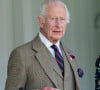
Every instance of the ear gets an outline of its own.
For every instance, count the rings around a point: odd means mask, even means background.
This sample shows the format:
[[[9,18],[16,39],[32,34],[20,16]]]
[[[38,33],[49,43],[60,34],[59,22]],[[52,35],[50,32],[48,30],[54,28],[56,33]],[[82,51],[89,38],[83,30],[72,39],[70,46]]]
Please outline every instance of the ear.
[[[43,28],[43,19],[39,16],[37,17],[38,21],[38,22],[41,28]]]

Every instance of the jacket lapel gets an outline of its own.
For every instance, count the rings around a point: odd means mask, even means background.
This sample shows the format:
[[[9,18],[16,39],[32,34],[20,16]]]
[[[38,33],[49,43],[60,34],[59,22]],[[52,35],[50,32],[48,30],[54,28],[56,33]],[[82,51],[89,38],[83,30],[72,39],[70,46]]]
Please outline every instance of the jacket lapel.
[[[62,79],[62,76],[58,66],[56,62],[49,51],[48,50],[40,40],[39,36],[38,36],[34,39],[33,44],[33,50],[37,51],[36,52],[36,57],[39,62],[48,76],[57,88],[57,80],[56,80],[54,72],[56,72]]]
[[[78,68],[76,62],[76,60],[75,59],[71,59],[71,57],[67,54],[69,53],[66,53],[69,63],[70,63],[75,76],[76,86],[76,90],[80,90],[80,89],[79,85],[80,87],[79,83],[79,79],[77,70]]]
[[[76,90],[80,90],[79,79],[77,71],[77,65],[76,60],[71,58],[67,50],[63,47],[62,43],[61,42],[61,46],[68,60],[68,62],[70,65],[72,69],[75,76],[76,88]],[[65,80],[64,82],[66,82]],[[65,66],[65,68],[66,68],[66,67]]]

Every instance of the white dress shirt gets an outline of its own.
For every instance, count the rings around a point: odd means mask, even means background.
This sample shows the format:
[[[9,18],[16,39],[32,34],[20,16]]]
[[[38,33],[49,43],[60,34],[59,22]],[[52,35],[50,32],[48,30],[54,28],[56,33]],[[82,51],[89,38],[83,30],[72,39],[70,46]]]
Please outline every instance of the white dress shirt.
[[[52,43],[40,32],[39,31],[39,35],[40,39],[42,42],[48,49],[54,58],[55,58],[55,54],[53,49],[50,47],[54,44]],[[54,45],[56,45],[58,49],[62,56],[62,52],[60,46],[60,41],[58,40],[56,44]]]

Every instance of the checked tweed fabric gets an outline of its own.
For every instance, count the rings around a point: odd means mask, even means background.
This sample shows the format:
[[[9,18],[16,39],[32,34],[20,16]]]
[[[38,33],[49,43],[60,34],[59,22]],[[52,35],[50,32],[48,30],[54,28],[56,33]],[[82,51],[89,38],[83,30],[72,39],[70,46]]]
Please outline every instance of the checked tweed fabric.
[[[50,47],[54,49],[56,62],[57,62],[63,76],[64,78],[64,60],[62,56],[57,48],[57,46],[53,44],[53,45]]]

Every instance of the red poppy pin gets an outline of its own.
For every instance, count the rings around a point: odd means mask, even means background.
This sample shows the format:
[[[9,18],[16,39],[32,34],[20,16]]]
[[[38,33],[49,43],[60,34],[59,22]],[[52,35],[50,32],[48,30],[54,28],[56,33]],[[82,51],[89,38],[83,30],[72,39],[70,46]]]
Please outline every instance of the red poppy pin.
[[[72,54],[70,54],[70,57],[73,59],[75,59],[75,56]]]

